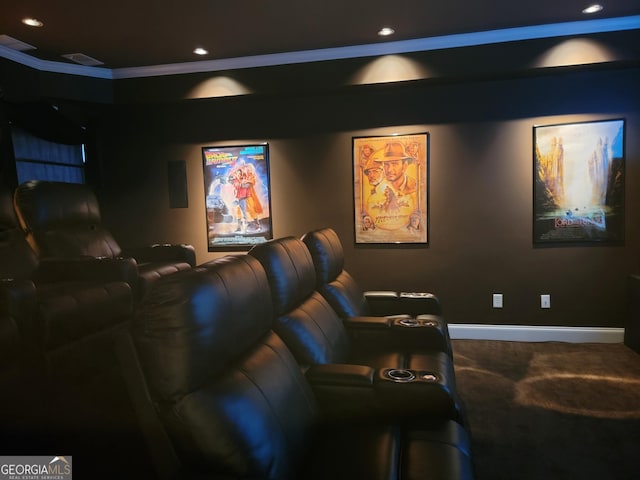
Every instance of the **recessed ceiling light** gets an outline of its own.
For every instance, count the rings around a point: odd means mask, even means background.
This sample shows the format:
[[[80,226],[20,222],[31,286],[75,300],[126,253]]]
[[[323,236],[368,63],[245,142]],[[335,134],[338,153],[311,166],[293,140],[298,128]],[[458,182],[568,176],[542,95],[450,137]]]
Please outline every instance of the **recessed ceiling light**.
[[[204,55],[208,54],[208,51],[205,49],[201,47],[198,47],[194,49],[193,53],[197,55]]]
[[[389,36],[394,34],[395,32],[395,30],[393,28],[389,27],[383,27],[378,31],[378,35],[381,36]]]
[[[43,22],[35,18],[25,18],[21,20],[23,24],[33,27],[41,27],[45,24]]]
[[[586,14],[590,14],[599,12],[599,11],[603,10],[603,6],[599,4],[594,4],[587,7],[582,10],[582,13]]]

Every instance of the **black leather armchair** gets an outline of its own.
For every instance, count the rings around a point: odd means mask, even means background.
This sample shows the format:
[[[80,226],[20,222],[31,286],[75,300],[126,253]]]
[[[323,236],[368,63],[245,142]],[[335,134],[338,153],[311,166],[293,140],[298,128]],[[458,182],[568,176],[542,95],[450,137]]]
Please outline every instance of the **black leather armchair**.
[[[420,336],[413,335],[413,328],[395,325],[383,317],[357,317],[342,320],[327,301],[316,289],[315,269],[308,249],[302,241],[293,237],[286,237],[272,240],[252,247],[248,254],[259,260],[268,276],[275,317],[274,330],[283,339],[302,367],[335,364],[352,364],[370,367],[381,372],[384,379],[394,382],[403,382],[420,393],[415,406],[426,416],[449,418],[465,423],[464,410],[455,388],[455,376],[452,358],[445,352],[432,350],[423,346]]]
[[[273,313],[268,280],[259,262],[249,255],[226,257],[207,266],[160,279],[141,303],[129,334],[123,335],[118,343],[120,359],[161,478],[254,479],[390,479],[469,479],[473,477],[468,436],[459,424],[447,420],[435,422],[424,428],[409,427],[371,412],[353,419],[331,416],[316,395],[284,342],[272,329]],[[345,387],[343,399],[337,384],[332,391],[333,402],[344,403],[350,394],[350,387]]]
[[[3,377],[3,401],[12,404],[2,409],[3,425],[13,424],[14,428],[1,429],[12,439],[2,445],[21,454],[28,452],[38,453],[38,443],[63,450],[77,444],[76,439],[82,439],[80,444],[91,444],[90,438],[107,437],[107,431],[92,437],[95,422],[115,427],[106,419],[116,400],[112,380],[118,374],[113,349],[114,334],[131,319],[134,303],[129,281],[136,276],[135,263],[129,259],[96,259],[87,257],[74,259],[39,259],[28,244],[15,216],[11,191],[0,190],[0,339]],[[20,436],[25,443],[15,441]]]
[[[122,249],[102,221],[98,201],[92,190],[87,185],[42,181],[29,181],[19,185],[14,194],[15,209],[21,225],[31,246],[40,257],[75,258],[83,257],[110,258],[122,257],[135,259],[138,274],[132,284],[135,298],[139,299],[154,281],[163,276],[191,268],[196,265],[195,250],[191,245],[179,244],[159,244],[129,249]]]
[[[443,317],[439,300],[433,293],[424,292],[363,291],[355,280],[344,268],[344,258],[343,247],[337,234],[332,228],[323,228],[306,233],[302,238],[311,255],[316,273],[317,289],[335,310],[341,318],[355,322],[355,317],[370,316],[388,316],[390,323],[405,331],[407,326],[412,329],[411,335],[419,337],[423,348],[430,348],[447,352],[452,355],[448,325]]]

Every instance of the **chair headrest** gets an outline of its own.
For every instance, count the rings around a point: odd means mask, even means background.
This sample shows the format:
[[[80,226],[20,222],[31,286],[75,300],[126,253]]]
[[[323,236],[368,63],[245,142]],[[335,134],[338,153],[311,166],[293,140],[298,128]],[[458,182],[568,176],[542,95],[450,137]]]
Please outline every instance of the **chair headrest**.
[[[259,262],[250,256],[230,256],[205,268],[196,268],[172,274],[158,280],[143,300],[132,323],[132,334],[139,352],[140,361],[152,388],[165,401],[175,401],[188,393],[199,389],[226,372],[228,368],[254,346],[266,333],[270,332],[273,320],[271,300],[267,278]]]
[[[38,260],[36,255],[29,245],[25,238],[24,233],[19,226],[15,213],[13,205],[12,193],[8,188],[0,187],[0,278],[27,279],[31,278],[38,265]]]
[[[5,230],[19,227],[14,209],[12,192],[7,188],[0,186],[0,230]]]
[[[27,181],[18,186],[15,193],[15,203],[17,213],[25,228],[32,231],[36,231],[48,229],[57,224],[90,224],[97,225],[101,223],[101,218],[99,206],[96,196],[88,186],[83,184],[42,181]]]
[[[344,269],[344,252],[339,238],[336,232],[330,228],[323,228],[306,233],[302,238],[312,257],[315,269],[318,284],[321,285],[329,283],[336,279]]]
[[[310,295],[314,292],[316,284],[315,272],[311,256],[305,244],[299,239],[292,237],[283,237],[253,246],[248,254],[259,260],[265,271],[270,284],[274,313],[279,316],[289,312],[298,306]]]

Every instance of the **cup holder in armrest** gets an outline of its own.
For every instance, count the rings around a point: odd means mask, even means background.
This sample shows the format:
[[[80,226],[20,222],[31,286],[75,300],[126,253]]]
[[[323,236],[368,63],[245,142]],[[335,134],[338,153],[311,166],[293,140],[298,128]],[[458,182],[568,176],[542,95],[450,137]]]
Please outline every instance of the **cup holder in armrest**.
[[[390,369],[385,372],[385,376],[396,382],[408,382],[413,380],[416,378],[415,373],[410,370],[402,369]]]
[[[430,298],[434,297],[434,295],[430,293],[426,292],[401,292],[400,295],[401,298]]]
[[[383,377],[394,382],[403,383],[413,382],[426,383],[437,383],[439,380],[439,376],[434,373],[426,371],[419,371],[408,369],[385,369],[381,372]]]
[[[395,324],[402,327],[408,327],[412,328],[419,327],[430,327],[434,328],[439,327],[439,320],[430,318],[429,319],[411,318],[401,318],[403,319],[398,319],[394,321]]]
[[[399,324],[405,326],[413,327],[421,325],[420,324],[420,322],[414,318],[403,318],[398,321]]]

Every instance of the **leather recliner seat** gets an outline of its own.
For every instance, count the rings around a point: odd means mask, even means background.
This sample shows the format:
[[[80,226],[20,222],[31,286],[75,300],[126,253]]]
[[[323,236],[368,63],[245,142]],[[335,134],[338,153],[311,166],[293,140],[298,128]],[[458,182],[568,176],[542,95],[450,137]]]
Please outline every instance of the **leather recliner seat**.
[[[252,247],[248,254],[259,260],[266,272],[269,282],[275,317],[273,329],[285,342],[303,368],[313,365],[348,364],[366,366],[376,369],[386,369],[407,377],[429,379],[433,381],[412,384],[416,401],[409,404],[400,404],[409,417],[416,412],[423,417],[450,418],[466,424],[464,408],[456,390],[453,360],[446,352],[432,350],[423,346],[420,337],[413,335],[413,331],[394,327],[383,318],[373,317],[352,317],[341,319],[326,300],[316,289],[315,269],[309,250],[301,240],[293,237],[286,237],[269,241]]]
[[[342,244],[336,232],[330,228],[323,228],[308,232],[300,238],[309,249],[316,272],[317,289],[329,303],[341,318],[364,316],[386,316],[391,317],[390,321],[415,330],[411,335],[420,335],[423,347],[438,350],[452,354],[448,326],[442,315],[442,309],[438,297],[428,292],[401,292],[385,290],[363,291],[354,278],[344,267],[344,253]]]
[[[134,304],[132,291],[128,281],[135,272],[135,262],[124,259],[113,261],[89,258],[73,259],[39,259],[28,244],[16,218],[10,190],[0,189],[0,333],[2,370],[11,374],[10,378],[3,379],[3,398],[12,406],[2,409],[4,429],[12,440],[2,445],[18,453],[35,452],[38,444],[63,450],[84,445],[91,449],[91,438],[108,438],[108,431],[99,431],[101,426],[114,431],[116,427],[108,413],[119,400],[126,400],[126,396],[117,396],[115,387],[119,373],[113,350],[113,341],[117,332],[130,321]]]
[[[152,451],[161,478],[256,479],[274,480],[355,479],[472,479],[473,471],[467,434],[455,421],[434,422],[429,428],[411,428],[384,417],[361,412],[357,419],[331,418],[323,407],[286,344],[273,329],[273,309],[268,279],[259,262],[250,255],[226,257],[206,267],[178,273],[158,281],[140,305],[129,334],[122,337],[119,344],[120,357]],[[342,403],[340,387],[335,387],[333,401]],[[347,397],[353,392],[347,387],[344,393]]]
[[[93,191],[87,185],[33,180],[19,185],[15,191],[14,198],[16,212],[30,244],[39,257],[77,258],[82,257],[113,258],[120,257],[136,259],[137,276],[131,281],[135,299],[141,298],[152,283],[161,277],[196,266],[194,246],[183,244],[160,244],[124,249],[120,246],[102,221],[99,204]]]

